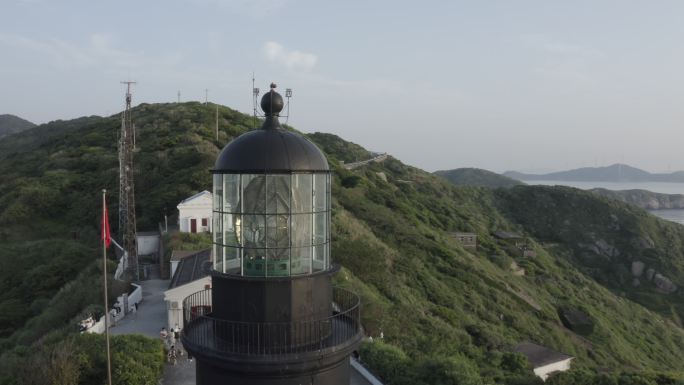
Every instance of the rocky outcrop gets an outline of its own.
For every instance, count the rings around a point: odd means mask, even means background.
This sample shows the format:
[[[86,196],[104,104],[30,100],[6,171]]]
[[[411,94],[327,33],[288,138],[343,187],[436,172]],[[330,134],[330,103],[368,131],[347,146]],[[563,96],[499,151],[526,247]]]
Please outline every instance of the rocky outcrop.
[[[652,282],[660,293],[669,294],[676,292],[678,288],[670,279],[658,272],[654,268],[650,268],[645,271],[645,278],[648,282]],[[640,278],[644,275],[644,271],[646,266],[644,262],[640,261],[633,261],[631,267],[631,272],[634,278],[632,282],[632,287],[638,287],[642,284]]]
[[[601,255],[609,257],[616,257],[620,255],[620,251],[615,247],[606,241],[602,239],[598,239],[593,243],[589,244],[581,243],[578,246],[582,248],[595,254]]]
[[[659,273],[656,273],[653,278],[653,282],[658,289],[660,291],[666,294],[670,294],[675,292],[677,290],[677,286],[668,278]]]

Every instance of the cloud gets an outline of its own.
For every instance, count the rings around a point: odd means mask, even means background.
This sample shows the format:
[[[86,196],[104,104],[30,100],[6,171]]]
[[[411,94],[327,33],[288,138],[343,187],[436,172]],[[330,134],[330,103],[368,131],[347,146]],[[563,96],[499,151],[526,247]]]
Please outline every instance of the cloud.
[[[269,41],[264,44],[263,48],[263,52],[265,56],[270,62],[283,65],[290,70],[302,70],[307,71],[312,69],[317,63],[318,57],[312,53],[308,53],[297,50],[288,50],[277,42]]]
[[[92,34],[85,41],[73,42],[57,38],[46,38],[40,39],[18,35],[0,33],[0,46],[7,47],[24,53],[31,53],[40,58],[40,62],[48,64],[60,69],[83,69],[96,67],[103,69],[139,69],[147,67],[159,67],[177,64],[181,59],[180,53],[175,53],[159,56],[147,55],[142,52],[127,51],[116,47],[115,40],[112,36],[103,34]]]
[[[15,48],[20,50],[33,52],[45,60],[60,68],[84,68],[94,64],[93,58],[81,48],[69,42],[56,38],[52,38],[40,40],[22,36],[10,34],[0,34],[0,45]]]
[[[209,6],[218,8],[223,12],[227,12],[234,15],[243,15],[258,20],[274,14],[287,6],[290,0],[182,0],[195,6]]]

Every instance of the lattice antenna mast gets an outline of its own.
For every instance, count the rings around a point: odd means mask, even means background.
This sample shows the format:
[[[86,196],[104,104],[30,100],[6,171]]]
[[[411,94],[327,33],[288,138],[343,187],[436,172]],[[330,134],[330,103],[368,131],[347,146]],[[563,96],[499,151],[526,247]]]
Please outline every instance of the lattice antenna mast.
[[[125,98],[126,106],[122,116],[122,123],[119,141],[119,163],[120,167],[119,174],[120,178],[119,203],[119,235],[122,239],[124,249],[128,256],[127,265],[129,272],[130,270],[139,281],[136,233],[136,222],[134,188],[134,169],[133,158],[134,150],[134,130],[131,117],[131,103],[132,99],[131,86],[137,83],[132,81],[125,81],[120,83],[127,85],[126,97]]]
[[[257,119],[258,114],[257,111],[258,97],[260,92],[259,88],[255,88],[255,81],[254,72],[253,74],[252,79],[252,83],[253,109],[253,128],[256,128],[257,124]]]

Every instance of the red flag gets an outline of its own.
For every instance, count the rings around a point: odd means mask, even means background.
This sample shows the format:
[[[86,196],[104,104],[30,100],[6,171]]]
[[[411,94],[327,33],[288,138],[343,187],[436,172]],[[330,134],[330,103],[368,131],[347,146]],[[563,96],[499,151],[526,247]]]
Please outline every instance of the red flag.
[[[109,224],[107,207],[106,206],[106,202],[103,197],[103,205],[102,224],[102,228],[101,239],[104,243],[106,247],[109,247],[112,241],[110,232],[110,228]]]

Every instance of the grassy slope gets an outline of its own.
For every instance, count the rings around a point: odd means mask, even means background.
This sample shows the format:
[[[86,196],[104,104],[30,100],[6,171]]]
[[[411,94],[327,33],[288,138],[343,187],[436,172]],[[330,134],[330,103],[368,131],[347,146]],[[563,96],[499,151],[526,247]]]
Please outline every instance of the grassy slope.
[[[354,189],[336,188],[334,194],[347,213],[336,215],[336,235],[342,238],[335,245],[335,256],[363,282],[369,303],[366,307],[367,327],[372,334],[381,328],[392,342],[417,355],[436,350],[465,350],[484,365],[488,350],[504,348],[520,340],[530,339],[555,347],[578,357],[577,365],[589,367],[683,369],[680,357],[684,335],[673,323],[638,305],[617,296],[582,273],[561,254],[550,253],[535,242],[538,258],[526,261],[531,276],[515,277],[505,268],[510,258],[488,258],[506,253],[487,235],[494,229],[517,229],[495,208],[506,203],[496,194],[480,188],[453,188],[446,182],[393,160],[364,171],[364,183]],[[556,310],[560,305],[573,305],[587,311],[596,321],[596,330],[588,340],[574,335],[560,326]],[[445,231],[472,230],[477,231],[482,247],[478,253],[470,254],[448,238]],[[387,185],[372,173],[381,169],[391,176]],[[520,297],[531,298],[542,310],[536,310]],[[355,227],[357,236],[345,236],[345,227]],[[518,187],[521,194],[530,187]],[[384,315],[378,320],[376,314]]]
[[[556,234],[550,224],[594,206],[611,205],[622,227],[636,232],[665,230],[668,235],[649,234],[663,252],[652,257],[665,268],[678,268],[684,259],[675,250],[684,239],[682,231],[640,211],[573,190],[519,186],[508,193],[475,187],[457,187],[440,178],[392,159],[350,171],[339,166],[354,151],[356,157],[367,154],[362,148],[325,133],[310,136],[327,152],[334,171],[333,259],[346,267],[337,278],[340,284],[350,286],[363,295],[365,329],[373,336],[383,332],[387,340],[415,358],[462,353],[478,364],[481,374],[497,380],[502,374],[501,352],[520,340],[536,340],[577,357],[576,365],[590,368],[684,370],[684,333],[669,320],[615,294],[596,282],[594,273],[576,258],[572,235]],[[0,237],[18,247],[40,239],[81,237],[77,242],[93,249],[87,261],[95,258],[98,193],[103,187],[112,190],[110,213],[116,213],[116,134],[119,118],[90,118],[44,125],[0,141],[0,177]],[[180,199],[211,186],[209,170],[220,148],[213,141],[213,106],[186,103],[176,104],[140,105],[134,111],[140,151],[135,158],[140,171],[136,185],[139,230],[153,229],[166,207],[171,212]],[[542,240],[563,243],[558,247],[546,249],[533,241],[538,257],[526,260],[517,258],[488,235],[498,229],[525,231]],[[585,340],[560,327],[556,309],[567,304],[586,310],[596,322],[595,332]],[[222,106],[220,143],[224,144],[250,127],[251,118]],[[447,233],[460,230],[478,232],[479,249],[475,254],[461,248]],[[606,224],[592,216],[576,216],[572,228],[600,228]],[[568,206],[547,206],[545,201],[563,201],[553,195],[559,192],[578,200]],[[530,273],[524,277],[514,276],[508,267],[514,259]],[[32,261],[37,268],[52,259],[50,251]],[[78,272],[69,272],[62,279],[74,279]],[[57,289],[64,282],[56,282],[45,289]],[[0,253],[0,260],[19,256]],[[7,343],[19,343],[15,336]],[[29,337],[20,343],[32,343]]]

